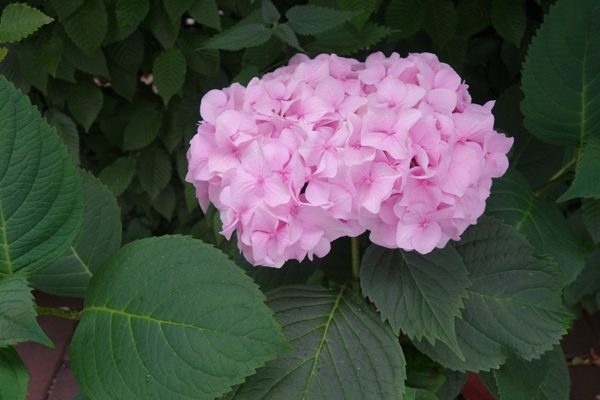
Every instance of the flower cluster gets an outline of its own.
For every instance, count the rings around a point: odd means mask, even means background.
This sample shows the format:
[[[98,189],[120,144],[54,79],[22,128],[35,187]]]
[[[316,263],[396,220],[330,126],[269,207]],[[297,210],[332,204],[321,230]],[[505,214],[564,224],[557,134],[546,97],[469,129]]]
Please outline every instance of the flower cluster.
[[[383,246],[427,253],[455,239],[483,213],[493,178],[503,175],[508,166],[507,154],[514,140],[493,130],[492,101],[482,106],[471,103],[467,88],[455,71],[432,54],[412,54],[402,59],[396,52],[389,57],[375,52],[363,63],[353,59],[323,54],[312,60],[303,55],[296,55],[288,65],[266,75],[261,79],[255,78],[245,87],[235,84],[226,89],[209,91],[201,101],[200,112],[202,119],[188,153],[189,169],[187,180],[195,185],[197,196],[204,211],[211,201],[220,212],[224,235],[228,238],[236,230],[240,249],[252,264],[279,267],[287,260],[326,255],[330,249],[330,242],[342,236],[356,236],[368,229],[373,242]]]

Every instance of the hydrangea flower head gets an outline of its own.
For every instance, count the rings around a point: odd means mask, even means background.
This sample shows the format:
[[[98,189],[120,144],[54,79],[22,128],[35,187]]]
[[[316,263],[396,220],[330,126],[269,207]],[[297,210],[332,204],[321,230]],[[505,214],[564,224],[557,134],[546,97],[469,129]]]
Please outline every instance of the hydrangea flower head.
[[[466,86],[455,71],[432,54],[412,54],[403,59],[396,52],[389,57],[375,52],[363,62],[324,53],[313,59],[301,54],[293,57],[288,65],[251,81],[246,88],[236,83],[222,90],[211,90],[203,97],[200,108],[202,120],[188,150],[189,169],[186,180],[194,184],[201,207],[205,212],[211,202],[219,210],[226,238],[236,232],[240,249],[250,263],[280,268],[286,260],[321,257],[328,253],[332,241],[343,236],[356,236],[369,229],[371,241],[382,246],[416,251],[425,254],[456,239],[483,213],[493,179],[502,176],[508,167],[507,154],[514,141],[493,129],[492,101],[482,106],[472,103]]]

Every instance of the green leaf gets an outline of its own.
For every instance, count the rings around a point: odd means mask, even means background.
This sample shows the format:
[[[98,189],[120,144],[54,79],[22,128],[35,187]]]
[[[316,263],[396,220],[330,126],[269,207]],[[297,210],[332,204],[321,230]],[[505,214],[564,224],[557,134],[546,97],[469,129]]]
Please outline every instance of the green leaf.
[[[128,101],[132,101],[134,95],[136,91],[139,79],[136,72],[131,72],[126,70],[112,62],[109,63],[109,68],[111,76],[111,88],[118,94]]]
[[[375,44],[392,33],[392,29],[367,22],[359,32],[353,25],[346,24],[316,36],[316,40],[311,44],[311,48],[317,49],[321,51],[334,52],[338,55],[350,55]]]
[[[180,49],[172,48],[158,56],[154,62],[153,69],[154,83],[158,91],[165,104],[169,103],[170,98],[181,89],[185,80],[186,72],[186,62],[185,57]]]
[[[67,147],[68,151],[76,165],[80,165],[80,152],[79,133],[75,124],[70,117],[53,108],[47,111],[44,115],[50,125],[55,128],[59,136]]]
[[[285,24],[280,24],[274,27],[272,30],[273,35],[280,39],[285,43],[293,47],[298,50],[302,51],[297,37],[293,30],[289,26],[286,22]]]
[[[221,25],[218,5],[217,5],[215,0],[196,0],[195,2],[189,10],[189,12],[193,19],[197,22],[208,27],[221,31]]]
[[[365,23],[376,9],[377,5],[377,0],[336,0],[341,10],[353,12],[358,14],[350,20],[353,25],[360,29]]]
[[[134,31],[140,23],[144,20],[150,8],[150,0],[115,0],[115,12],[117,24],[119,28],[125,31]]]
[[[0,382],[4,382],[0,387],[0,400],[25,400],[28,393],[29,373],[18,354],[14,348],[0,348]]]
[[[582,203],[583,219],[584,224],[594,243],[599,245],[600,241],[600,200],[585,199]]]
[[[83,297],[90,279],[103,261],[120,247],[122,228],[120,218],[120,211],[115,198],[108,188],[87,171],[80,170],[84,193],[84,211],[81,229],[73,242],[61,257],[53,264],[32,276],[30,280],[34,287],[48,293],[66,297]]]
[[[436,394],[439,400],[455,400],[460,393],[467,380],[467,374],[462,372],[455,371],[448,369],[444,369],[443,373],[446,379],[442,385],[438,390]]]
[[[233,51],[241,50],[241,49],[260,45],[268,41],[271,37],[272,32],[263,23],[249,23],[234,27],[220,34],[213,37],[206,42],[203,47],[207,49],[219,49]]]
[[[503,220],[508,224],[513,226],[526,237],[536,250],[537,254],[550,256],[561,270],[564,286],[573,281],[583,268],[584,264],[584,250],[579,240],[555,204],[535,196],[525,178],[516,171],[511,169],[501,178],[494,180],[491,197],[487,200],[486,213]]]
[[[25,268],[31,272],[42,268],[59,257],[73,240],[80,226],[83,203],[81,184],[72,161],[66,149],[54,131],[40,115],[37,108],[32,106],[28,98],[21,93],[1,75],[0,78],[0,278]]]
[[[577,197],[600,197],[600,184],[597,179],[597,169],[600,163],[600,148],[597,127],[600,123],[600,80],[600,9],[593,0],[575,0],[571,2],[558,2],[550,10],[537,34],[532,41],[523,67],[522,82],[525,99],[521,105],[525,120],[525,126],[542,141],[562,145],[572,145],[582,148],[582,154],[572,187],[558,200],[562,201]]]
[[[297,33],[303,35],[313,35],[327,31],[340,25],[358,14],[355,12],[350,12],[308,5],[296,6],[291,8],[286,12],[286,16],[289,26]]]
[[[397,338],[387,325],[382,324],[374,311],[345,287],[334,290],[310,286],[288,286],[269,292],[267,305],[274,310],[277,320],[282,324],[283,330],[294,351],[281,354],[246,380],[230,398],[237,399],[311,399],[322,398],[395,399],[400,398],[404,390],[405,360]]]
[[[18,54],[20,70],[24,78],[33,86],[39,90],[45,95],[47,95],[47,91],[48,73],[36,62],[34,50],[29,43],[25,43],[20,48]]]
[[[277,9],[270,0],[261,0],[261,13],[263,21],[267,24],[273,24],[279,21],[281,15]]]
[[[464,263],[454,248],[447,246],[443,249],[438,249],[426,255],[372,245],[366,251],[361,265],[360,276],[363,295],[373,301],[380,312],[383,321],[388,320],[395,332],[404,332],[413,340],[421,340],[424,336],[432,345],[439,339],[453,350],[461,359],[463,356],[456,339],[454,322],[456,317],[460,317],[460,310],[467,295],[466,289],[470,284]]]
[[[66,32],[76,45],[88,56],[92,56],[100,46],[106,35],[108,23],[108,16],[104,4],[102,0],[86,0],[77,10],[62,21]]]
[[[101,88],[94,83],[91,78],[87,77],[87,79],[78,79],[77,83],[69,87],[67,98],[67,105],[75,120],[81,124],[87,133],[90,127],[95,120],[103,106],[104,96]]]
[[[0,50],[0,63],[5,58],[8,53],[8,49],[4,47],[1,47]]]
[[[64,44],[64,57],[75,69],[80,70],[88,74],[93,75],[110,78],[105,56],[102,49],[98,48],[90,55],[86,54],[68,39],[65,37]]]
[[[571,293],[575,299],[579,299],[582,297],[592,295],[600,291],[600,248],[597,248],[587,255],[585,267],[582,272],[578,275],[576,279],[566,290],[566,292]]]
[[[180,24],[173,24],[162,6],[152,7],[146,21],[149,25],[152,32],[163,48],[167,50],[173,47],[178,36],[180,27]]]
[[[139,31],[135,31],[135,32],[123,40],[111,44],[106,48],[107,54],[115,63],[125,70],[132,72],[137,73],[143,61],[145,44],[144,35]]]
[[[46,40],[36,42],[35,47],[35,56],[38,64],[50,74],[55,77],[63,54],[63,40],[58,36],[52,36]]]
[[[406,387],[405,391],[402,398],[405,400],[436,400],[438,399],[436,395],[426,390],[421,389],[417,389],[409,387]]]
[[[202,242],[189,238],[164,236],[134,242],[124,247],[106,261],[90,282],[82,318],[74,336],[71,347],[71,365],[77,381],[91,400],[124,398],[212,399],[227,393],[232,385],[240,383],[257,368],[289,348],[270,310],[263,303],[264,297],[248,277],[221,252]]]
[[[417,388],[426,390],[435,393],[440,389],[446,380],[442,367],[426,356],[414,348],[406,345],[403,349],[406,360],[406,368],[407,372],[406,385],[412,388]]]
[[[561,400],[569,397],[569,387],[570,379],[566,361],[560,346],[556,345],[552,350],[545,353],[538,360],[526,361],[515,359],[509,359],[500,369],[493,371],[501,399],[520,400],[534,400],[538,399],[551,400]]]
[[[172,170],[170,160],[165,151],[160,148],[153,148],[141,154],[138,161],[138,176],[143,189],[154,199],[160,192],[166,186],[170,180]]]
[[[136,173],[136,160],[132,157],[122,157],[107,165],[100,173],[98,177],[112,192],[114,196],[118,196],[124,192],[128,187]]]
[[[476,371],[494,368],[503,363],[510,357],[518,357],[525,360],[537,358],[558,343],[572,317],[563,306],[561,297],[562,281],[560,274],[554,265],[534,256],[533,248],[515,229],[492,218],[482,218],[462,235],[462,240],[455,245],[466,266],[473,285],[467,289],[469,297],[465,302],[462,319],[456,319],[456,335],[466,361],[462,361],[440,340],[433,346],[425,341],[412,343],[421,351],[447,368],[460,371]]]
[[[215,75],[219,69],[220,65],[220,52],[215,49],[200,49],[206,40],[206,36],[201,34],[196,30],[189,30],[185,29],[181,34],[179,38],[179,44],[182,51],[186,58],[186,65],[190,70],[203,75]]]
[[[180,19],[184,13],[188,10],[194,1],[195,0],[163,0],[163,5],[173,24],[178,24]]]
[[[523,115],[520,110],[519,105],[525,96],[517,85],[513,85],[498,97],[493,110],[496,128],[514,138],[514,143],[511,150],[510,165],[525,176],[533,187],[538,187],[551,179],[555,172],[562,168],[565,155],[565,147],[554,145],[539,140],[523,127]]]
[[[59,19],[63,20],[68,17],[72,14],[83,4],[85,0],[47,0],[47,6],[55,11],[59,15]]]
[[[521,42],[527,23],[527,18],[523,4],[517,0],[493,0],[491,8],[491,19],[493,27],[501,37],[517,46],[521,46]]]
[[[452,0],[422,0],[423,8],[425,12],[425,17],[423,25],[426,31],[434,42],[438,45],[443,47],[452,37],[454,37],[458,22],[458,15],[454,4]]]
[[[491,22],[491,0],[459,0],[457,4],[458,24],[458,29],[466,36],[471,36],[481,31],[489,26]]]
[[[421,3],[421,0],[392,0],[389,4],[386,13],[386,25],[398,31],[397,36],[399,38],[406,38],[411,36],[417,32],[421,28],[425,18],[425,11]]]
[[[154,141],[154,140],[159,134],[162,122],[162,113],[156,111],[152,109],[144,108],[132,117],[124,132],[123,145],[123,150],[135,150],[144,148]]]
[[[24,274],[18,273],[0,279],[0,349],[4,347],[10,346],[29,341],[35,341],[50,347],[54,347],[52,342],[41,329],[36,320],[37,315],[34,306],[34,299],[26,277]]]
[[[172,186],[168,186],[159,192],[156,198],[151,201],[152,207],[161,215],[170,221],[172,217],[175,208],[176,202],[175,192]]]
[[[0,22],[0,43],[9,43],[21,40],[38,30],[40,27],[55,20],[47,16],[40,11],[25,4],[17,3],[8,4],[4,10]]]
[[[232,239],[223,242],[219,247],[247,273],[260,287],[263,292],[267,292],[283,285],[300,284],[306,283],[310,277],[316,270],[320,263],[317,260],[313,261],[306,259],[301,262],[294,260],[289,260],[280,268],[266,268],[253,266],[246,261],[237,246],[237,238],[232,237]],[[196,198],[196,205],[198,201]]]

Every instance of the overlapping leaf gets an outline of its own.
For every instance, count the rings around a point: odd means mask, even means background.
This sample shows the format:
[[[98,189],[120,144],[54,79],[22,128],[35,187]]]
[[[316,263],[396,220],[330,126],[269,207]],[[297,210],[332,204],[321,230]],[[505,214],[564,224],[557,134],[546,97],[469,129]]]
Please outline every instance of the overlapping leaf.
[[[24,400],[28,393],[29,374],[27,369],[24,365],[18,354],[14,348],[0,348],[0,381],[3,385],[0,385],[0,400]]]
[[[245,23],[234,27],[212,38],[205,43],[203,48],[210,49],[218,49],[234,51],[249,47],[252,47],[260,45],[268,41],[271,37],[272,32],[262,23]]]
[[[159,148],[153,148],[141,154],[138,163],[138,176],[141,184],[144,189],[152,198],[156,197],[159,193],[168,183],[171,177],[171,164],[168,156],[165,151]]]
[[[4,8],[0,22],[0,43],[19,41],[38,30],[40,27],[53,21],[54,19],[47,16],[40,11],[25,4],[19,3],[13,3],[8,5]]]
[[[535,248],[539,255],[549,255],[559,267],[562,273],[564,286],[573,281],[583,268],[584,264],[584,250],[579,240],[569,226],[562,214],[555,205],[534,195],[529,185],[523,176],[514,170],[509,170],[502,178],[495,180],[492,190],[492,194],[487,202],[486,213],[501,219],[513,226],[527,238]]]
[[[154,83],[158,92],[166,105],[173,95],[177,93],[181,88],[185,80],[186,72],[186,60],[181,50],[173,48],[158,56],[154,62],[153,69]]]
[[[494,27],[500,36],[518,46],[520,46],[521,40],[525,31],[527,20],[524,5],[518,1],[512,0],[493,0],[491,10],[491,20]]]
[[[374,302],[383,320],[388,320],[395,332],[404,332],[412,339],[421,340],[425,338],[431,343],[441,340],[459,356],[463,356],[456,339],[454,318],[460,317],[464,299],[467,297],[467,288],[470,283],[465,265],[455,249],[450,246],[422,255],[416,252],[408,252],[397,249],[388,249],[373,245],[366,250],[360,272],[362,290],[364,295]]]
[[[212,399],[229,391],[231,385],[240,383],[257,368],[288,348],[280,327],[264,303],[264,297],[250,279],[222,253],[208,245],[190,238],[176,237],[162,237],[138,241],[127,245],[106,261],[92,279],[86,297],[83,316],[73,339],[71,350],[71,363],[75,376],[90,400],[123,398],[132,399],[164,398],[173,399]]]
[[[481,218],[478,224],[469,228],[455,247],[465,262],[472,284],[468,289],[468,297],[461,319],[456,319],[456,333],[460,347],[465,357],[465,361],[460,360],[445,344],[439,341],[433,346],[425,341],[412,343],[420,350],[444,366],[459,371],[476,371],[494,368],[503,363],[511,356],[527,360],[535,359],[558,343],[572,317],[563,306],[561,298],[562,279],[555,265],[534,256],[534,249],[515,229],[492,218]]]
[[[404,390],[405,360],[396,336],[389,327],[381,323],[376,313],[346,288],[332,290],[310,286],[285,286],[270,292],[268,304],[274,311],[294,351],[281,354],[246,380],[229,398],[238,399],[287,399],[340,398],[351,399],[400,398]]]
[[[330,30],[322,34],[317,35],[314,42],[310,46],[315,49],[322,51],[333,52],[339,55],[350,55],[375,44],[392,33],[392,29],[369,22],[368,22],[359,30],[352,25],[346,24]]]
[[[199,23],[206,26],[213,28],[219,31],[221,30],[221,25],[218,5],[217,5],[215,0],[196,0],[192,6],[189,10],[190,15]]]
[[[100,46],[106,35],[108,23],[108,17],[105,6],[102,0],[85,0],[77,10],[62,21],[66,32],[76,45],[90,57]]]
[[[433,42],[442,47],[455,35],[458,19],[456,8],[452,0],[421,0],[422,6],[425,12],[425,18],[423,22],[423,27],[433,40]]]
[[[600,165],[600,136],[597,131],[600,124],[600,44],[600,8],[595,0],[575,0],[570,2],[560,1],[553,6],[531,44],[523,69],[522,85],[526,97],[521,106],[525,117],[525,126],[541,140],[556,144],[579,146],[582,150],[581,157],[572,186],[559,200],[566,200],[577,197],[600,197],[600,182],[597,178],[597,172]]]
[[[143,107],[130,120],[125,130],[123,140],[123,150],[134,150],[141,149],[149,145],[159,134],[162,122],[163,115],[160,113],[148,107]]]
[[[55,128],[59,136],[67,147],[69,153],[76,164],[80,164],[80,152],[79,133],[75,124],[71,118],[67,115],[62,113],[54,108],[47,111],[44,115],[50,125]]]
[[[17,273],[1,279],[0,282],[0,349],[9,346],[28,341],[35,341],[53,347],[52,342],[41,329],[36,320],[37,314],[34,308],[34,299],[25,274]]]
[[[421,28],[425,18],[425,11],[421,4],[421,0],[392,0],[389,4],[386,13],[386,25],[397,30],[397,37],[404,38],[411,36]]]
[[[72,85],[69,89],[67,96],[67,103],[69,110],[77,122],[79,122],[87,132],[98,115],[102,107],[104,100],[102,89],[95,84],[91,78],[77,80],[76,84]]]
[[[54,131],[41,117],[37,109],[32,106],[28,99],[3,77],[0,77],[0,278],[25,268],[31,272],[44,267],[59,257],[69,245],[75,236],[80,225],[83,203],[81,184],[73,163],[64,146]]]
[[[116,196],[118,196],[126,190],[136,173],[136,160],[132,157],[121,157],[108,165],[99,173],[99,178],[112,192]]]
[[[83,182],[84,202],[83,222],[77,237],[61,257],[54,263],[30,278],[33,286],[45,292],[68,297],[83,297],[90,279],[93,274],[103,261],[121,246],[121,228],[120,212],[113,194],[96,178],[88,172],[81,170],[81,178]]]
[[[321,7],[308,5],[302,6],[295,6],[289,9],[285,15],[291,28],[297,33],[301,35],[313,35],[321,33],[338,26],[349,20],[360,13],[355,12],[343,11]]]

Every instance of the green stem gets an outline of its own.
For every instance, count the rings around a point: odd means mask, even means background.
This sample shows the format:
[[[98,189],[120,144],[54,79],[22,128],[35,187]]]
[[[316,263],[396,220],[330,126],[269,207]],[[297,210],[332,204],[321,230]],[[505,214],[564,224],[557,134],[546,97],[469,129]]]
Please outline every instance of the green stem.
[[[352,275],[354,279],[359,279],[360,263],[360,246],[358,237],[351,237],[351,245],[352,267]]]
[[[568,181],[574,179],[575,175],[575,172],[569,172],[550,180],[547,182],[543,184],[534,190],[534,194],[535,196],[539,196],[546,190],[560,183]]]
[[[48,307],[43,307],[35,306],[36,311],[38,315],[50,315],[75,320],[81,320],[81,313],[77,311],[67,310],[62,309],[58,308]]]

